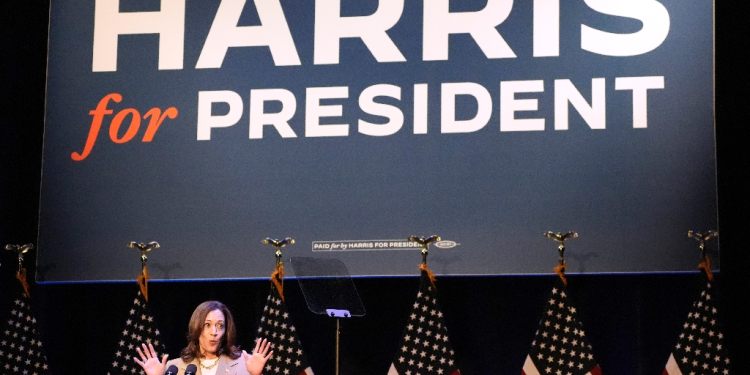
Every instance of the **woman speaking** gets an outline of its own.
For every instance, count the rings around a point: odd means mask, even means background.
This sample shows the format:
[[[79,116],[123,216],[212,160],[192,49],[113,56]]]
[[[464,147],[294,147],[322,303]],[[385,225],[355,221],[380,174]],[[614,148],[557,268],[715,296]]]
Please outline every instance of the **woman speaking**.
[[[193,313],[189,322],[189,330],[187,335],[188,345],[180,352],[180,358],[167,362],[168,355],[164,355],[160,361],[152,345],[142,344],[143,350],[136,348],[140,358],[133,358],[141,366],[147,375],[162,375],[171,370],[175,375],[188,375],[192,372],[197,375],[261,375],[264,365],[274,352],[269,352],[270,343],[265,340],[258,340],[251,355],[235,346],[236,338],[236,332],[233,317],[225,305],[217,301],[208,301],[199,305]]]

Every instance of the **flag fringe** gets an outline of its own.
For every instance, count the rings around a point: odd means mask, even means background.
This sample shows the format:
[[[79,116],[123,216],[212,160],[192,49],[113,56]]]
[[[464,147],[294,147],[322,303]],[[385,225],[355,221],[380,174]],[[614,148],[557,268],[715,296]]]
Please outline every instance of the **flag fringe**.
[[[273,284],[276,288],[282,301],[286,301],[283,293],[283,279],[285,275],[284,269],[283,262],[279,261],[274,271],[271,275],[271,280]]]
[[[137,277],[137,281],[139,285],[141,291],[147,303],[148,301],[148,290],[147,283],[149,278],[148,273],[147,266],[143,266],[143,269],[142,274]]]
[[[699,265],[699,268],[704,270],[709,281],[713,281],[713,275],[710,268],[710,258],[706,255]]]
[[[433,272],[427,267],[426,263],[422,263],[419,265],[419,269],[427,273],[429,279],[433,287],[436,287],[436,278]]]
[[[23,288],[26,295],[26,296],[30,298],[29,287],[29,286],[26,279],[26,270],[27,269],[23,268],[18,272],[16,273],[16,277],[20,282]]]
[[[566,278],[564,274],[566,266],[566,264],[560,264],[554,268],[554,270],[561,279],[563,283],[563,284],[567,286],[567,282]]]

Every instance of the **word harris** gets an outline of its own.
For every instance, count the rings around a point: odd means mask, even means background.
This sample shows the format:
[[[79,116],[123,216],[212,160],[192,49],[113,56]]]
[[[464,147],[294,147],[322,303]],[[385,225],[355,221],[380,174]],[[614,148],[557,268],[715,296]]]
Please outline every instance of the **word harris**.
[[[119,0],[96,0],[92,72],[111,72],[117,70],[118,35],[131,34],[159,34],[158,70],[182,70],[184,64],[185,0],[161,0],[161,11],[141,12],[119,12]],[[194,69],[220,68],[229,47],[267,47],[276,66],[302,65],[279,0],[254,0],[261,26],[236,26],[247,0],[222,0]],[[314,65],[339,64],[339,46],[341,38],[359,38],[379,63],[405,62],[406,58],[386,32],[401,18],[405,0],[380,0],[376,12],[366,16],[340,17],[341,0],[315,0]],[[449,0],[429,0],[423,6],[422,60],[427,61],[448,60],[449,35],[468,33],[488,59],[515,58],[515,54],[496,28],[510,16],[513,0],[489,0],[483,10],[471,12],[449,12]],[[656,0],[584,0],[588,6],[599,13],[639,20],[643,26],[638,32],[625,34],[611,33],[581,24],[581,48],[595,54],[621,57],[642,55],[655,49],[664,42],[669,32],[670,20],[667,9]],[[492,99],[487,88],[472,81],[440,84],[441,108],[440,133],[466,133],[478,131],[488,123],[492,112]],[[284,138],[298,137],[289,124],[297,109],[297,98],[288,89],[251,89],[249,103],[249,139],[263,138],[263,126],[270,125]],[[593,78],[591,105],[568,79],[554,79],[554,130],[568,130],[568,102],[574,107],[591,129],[605,129],[605,78]],[[500,131],[541,131],[545,129],[545,118],[515,118],[515,111],[538,111],[538,99],[516,99],[515,94],[544,92],[544,81],[540,80],[500,81]],[[341,117],[343,105],[321,104],[321,100],[349,99],[348,86],[335,87],[307,87],[305,95],[305,137],[326,137],[349,136],[349,124],[320,124],[322,117]],[[197,140],[210,140],[212,129],[234,126],[243,115],[242,98],[236,92],[224,90],[198,92]],[[389,136],[400,130],[405,122],[401,108],[375,101],[376,96],[401,100],[401,87],[389,84],[376,84],[363,89],[359,96],[359,106],[363,112],[389,119],[384,125],[358,120],[358,132],[372,136]],[[559,57],[560,0],[533,0],[533,57]],[[633,128],[647,128],[647,90],[664,88],[664,76],[615,77],[615,90],[632,90]],[[140,113],[132,107],[115,114],[110,125],[110,139],[117,144],[134,138],[140,124]],[[110,100],[119,102],[123,97],[113,92],[104,97],[90,113],[93,119],[84,151],[71,153],[72,160],[84,160],[90,153],[106,115],[114,114],[107,106]],[[427,134],[428,84],[413,84],[413,134]],[[174,119],[179,111],[171,106],[163,112],[155,107],[143,117],[151,119],[142,142],[150,142],[165,118]],[[478,104],[476,115],[471,119],[455,120],[455,104],[457,95],[472,95]],[[264,103],[270,101],[281,102],[281,111],[272,113],[264,113]],[[212,113],[213,103],[227,103],[229,112],[220,116]],[[118,131],[129,114],[132,120],[123,136],[118,138]]]

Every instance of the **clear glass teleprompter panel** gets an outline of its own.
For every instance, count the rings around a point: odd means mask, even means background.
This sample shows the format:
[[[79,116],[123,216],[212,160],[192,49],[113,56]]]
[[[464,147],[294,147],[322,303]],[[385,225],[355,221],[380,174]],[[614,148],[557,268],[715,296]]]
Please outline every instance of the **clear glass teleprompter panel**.
[[[337,259],[302,257],[292,257],[291,263],[308,307],[313,313],[329,315],[333,313],[338,317],[346,317],[347,312],[350,316],[364,316],[366,312],[350,275],[344,263]]]

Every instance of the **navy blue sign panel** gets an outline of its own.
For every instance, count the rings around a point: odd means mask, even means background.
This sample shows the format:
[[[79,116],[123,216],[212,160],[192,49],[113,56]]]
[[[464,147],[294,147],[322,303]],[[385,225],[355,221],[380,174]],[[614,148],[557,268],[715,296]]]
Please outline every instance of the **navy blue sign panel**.
[[[284,248],[284,260],[297,255],[341,259],[355,276],[414,275],[422,256],[407,236],[441,235],[442,241],[433,246],[427,262],[437,274],[480,275],[549,273],[557,261],[556,243],[542,236],[546,231],[577,231],[581,236],[567,243],[568,272],[651,272],[695,270],[699,253],[686,231],[715,229],[717,225],[713,96],[713,5],[711,1],[599,0],[427,0],[105,0],[51,1],[48,85],[41,201],[38,263],[45,281],[127,280],[140,273],[138,253],[125,244],[157,240],[162,247],[149,253],[150,277],[168,279],[267,278],[274,265],[273,248],[260,244],[264,237],[293,237],[297,243]]]

